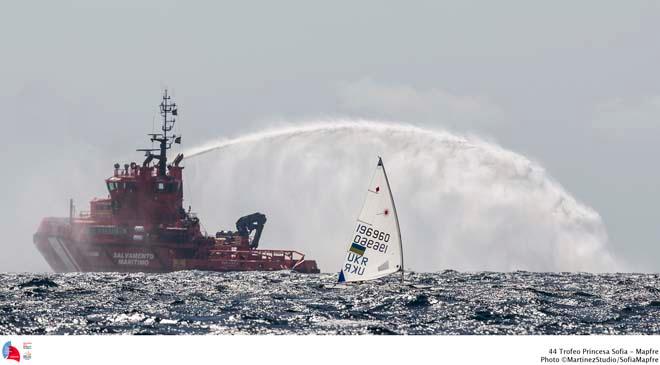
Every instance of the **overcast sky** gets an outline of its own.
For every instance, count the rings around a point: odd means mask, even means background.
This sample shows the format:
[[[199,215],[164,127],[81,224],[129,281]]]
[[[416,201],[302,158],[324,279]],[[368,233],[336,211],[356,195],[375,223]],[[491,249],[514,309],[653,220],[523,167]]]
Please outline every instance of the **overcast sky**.
[[[660,170],[656,163],[660,150],[660,3],[653,1],[503,1],[491,2],[451,1],[406,2],[358,1],[195,2],[189,1],[94,1],[3,1],[0,11],[0,118],[3,139],[0,149],[6,167],[0,182],[2,245],[0,271],[49,270],[32,245],[32,236],[42,215],[66,215],[69,195],[83,202],[103,193],[102,179],[111,173],[112,163],[144,144],[144,133],[150,132],[161,88],[169,87],[185,115],[184,142],[189,146],[220,136],[236,136],[271,125],[274,120],[308,120],[321,116],[359,117],[401,121],[424,127],[476,134],[537,161],[577,199],[599,211],[606,225],[614,252],[640,271],[660,271],[660,226],[657,212],[660,205]]]

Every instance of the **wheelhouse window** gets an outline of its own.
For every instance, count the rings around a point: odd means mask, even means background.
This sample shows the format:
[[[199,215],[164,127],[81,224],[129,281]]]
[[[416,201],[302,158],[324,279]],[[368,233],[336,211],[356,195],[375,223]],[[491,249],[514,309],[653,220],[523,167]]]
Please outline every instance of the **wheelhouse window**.
[[[180,183],[178,182],[167,182],[169,183],[161,182],[157,182],[155,186],[156,193],[157,192],[163,193],[167,193],[178,192],[180,189]]]
[[[108,191],[111,192],[112,192],[116,190],[117,188],[117,183],[113,182],[109,182],[107,183]]]
[[[172,182],[167,184],[166,188],[168,192],[177,192],[179,189],[179,183],[177,182]]]
[[[125,183],[125,185],[126,191],[131,192],[135,192],[137,189],[137,185],[136,183],[132,181],[129,181]]]

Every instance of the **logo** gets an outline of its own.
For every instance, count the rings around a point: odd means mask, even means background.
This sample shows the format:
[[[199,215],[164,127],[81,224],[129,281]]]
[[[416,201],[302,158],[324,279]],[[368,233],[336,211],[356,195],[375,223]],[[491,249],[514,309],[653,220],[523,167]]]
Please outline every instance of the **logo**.
[[[3,345],[2,351],[2,355],[4,359],[13,360],[20,362],[20,354],[17,348],[12,346],[10,340]]]

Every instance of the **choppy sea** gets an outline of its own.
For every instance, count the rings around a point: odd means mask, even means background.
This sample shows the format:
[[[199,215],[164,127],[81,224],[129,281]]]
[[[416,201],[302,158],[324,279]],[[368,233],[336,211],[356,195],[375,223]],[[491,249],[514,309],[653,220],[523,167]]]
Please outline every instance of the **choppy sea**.
[[[660,276],[656,274],[599,274],[577,273],[487,272],[467,273],[452,271],[433,273],[407,273],[405,283],[401,284],[399,275],[364,284],[332,287],[337,275],[328,274],[310,275],[287,272],[218,273],[194,271],[184,271],[166,274],[124,273],[1,274],[0,299],[0,333],[21,335],[54,334],[390,334],[394,335],[415,334],[660,334]]]

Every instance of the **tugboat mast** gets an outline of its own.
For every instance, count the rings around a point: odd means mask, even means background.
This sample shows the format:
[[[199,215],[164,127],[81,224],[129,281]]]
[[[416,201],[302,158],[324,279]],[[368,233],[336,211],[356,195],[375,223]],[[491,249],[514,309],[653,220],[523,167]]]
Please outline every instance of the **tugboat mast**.
[[[170,103],[171,98],[165,88],[160,107],[160,112],[162,119],[161,133],[148,134],[151,138],[152,143],[153,141],[161,143],[158,149],[138,149],[138,151],[144,151],[147,157],[142,165],[147,166],[154,158],[159,160],[158,165],[158,176],[165,176],[167,169],[167,150],[171,148],[172,143],[181,143],[181,137],[176,135],[168,136],[168,132],[172,130],[176,121],[174,117],[178,115],[178,111],[176,103]],[[159,151],[158,155],[153,154],[152,151]]]

